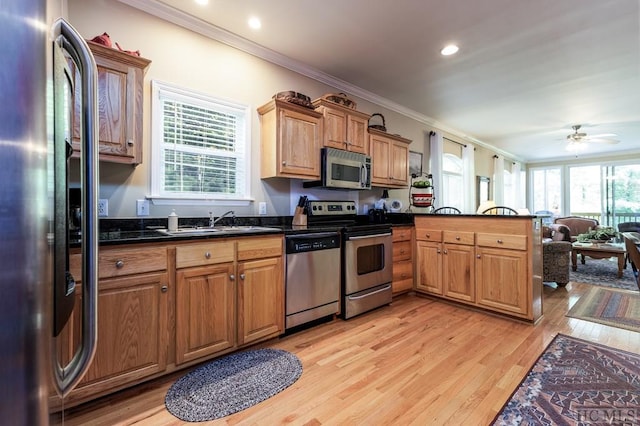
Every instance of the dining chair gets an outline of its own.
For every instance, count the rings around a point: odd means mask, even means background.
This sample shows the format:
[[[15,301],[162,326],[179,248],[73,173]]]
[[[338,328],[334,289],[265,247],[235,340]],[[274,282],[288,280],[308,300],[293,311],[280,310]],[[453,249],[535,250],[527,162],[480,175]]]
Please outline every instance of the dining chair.
[[[640,268],[640,249],[637,244],[638,240],[637,239],[633,239],[623,233],[625,243],[625,247],[632,267],[633,273],[640,292],[640,276],[638,268]]]
[[[437,208],[433,211],[433,214],[461,214],[461,212],[458,208],[454,207],[445,206]]]
[[[505,206],[495,206],[487,209],[482,212],[482,214],[489,215],[518,215],[518,213],[515,209]]]

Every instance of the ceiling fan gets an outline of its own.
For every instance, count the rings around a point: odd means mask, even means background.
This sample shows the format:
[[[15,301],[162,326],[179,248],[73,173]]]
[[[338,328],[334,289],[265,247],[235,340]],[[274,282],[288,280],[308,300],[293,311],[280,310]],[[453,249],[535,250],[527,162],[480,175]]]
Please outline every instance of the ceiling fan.
[[[619,140],[612,138],[618,135],[610,133],[606,134],[601,134],[589,136],[583,132],[579,132],[581,125],[572,125],[574,132],[566,136],[566,140],[571,144],[592,143],[601,143],[614,144],[619,143]]]

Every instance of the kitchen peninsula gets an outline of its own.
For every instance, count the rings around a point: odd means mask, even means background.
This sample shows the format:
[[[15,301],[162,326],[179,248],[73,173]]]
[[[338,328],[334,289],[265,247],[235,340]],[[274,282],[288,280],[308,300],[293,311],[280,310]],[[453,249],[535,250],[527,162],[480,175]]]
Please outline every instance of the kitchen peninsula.
[[[535,323],[542,315],[542,268],[541,221],[534,216],[456,215],[415,215],[416,257],[416,276],[414,287],[416,292],[496,313],[504,314]]]

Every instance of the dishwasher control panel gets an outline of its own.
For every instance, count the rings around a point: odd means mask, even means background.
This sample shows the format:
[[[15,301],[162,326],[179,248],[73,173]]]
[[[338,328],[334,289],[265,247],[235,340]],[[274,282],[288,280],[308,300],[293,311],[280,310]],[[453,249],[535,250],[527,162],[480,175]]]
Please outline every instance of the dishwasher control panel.
[[[330,235],[310,234],[302,236],[294,236],[286,238],[286,254],[332,249],[335,248],[340,248],[341,244],[341,240],[338,233],[333,233]]]

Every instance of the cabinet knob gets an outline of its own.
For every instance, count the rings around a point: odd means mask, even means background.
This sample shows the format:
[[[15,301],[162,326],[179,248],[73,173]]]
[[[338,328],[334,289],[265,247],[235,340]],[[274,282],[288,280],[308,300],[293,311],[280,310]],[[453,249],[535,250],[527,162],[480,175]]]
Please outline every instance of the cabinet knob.
[[[430,238],[430,234],[426,234],[426,238]]]
[[[282,161],[282,165],[286,166],[286,161]]]
[[[235,280],[235,276],[234,274],[230,274],[229,277],[231,281],[234,281]]]
[[[440,254],[441,252],[441,251],[439,248],[437,251],[437,254]]]
[[[459,236],[456,236],[455,238],[458,242],[461,238]]]
[[[121,269],[124,265],[124,261],[120,259],[118,259],[115,263],[116,268]]]
[[[482,255],[478,254],[476,255],[477,259],[480,259],[482,257],[480,256]]]
[[[503,242],[503,240],[499,239],[497,239],[497,243],[502,244]]]
[[[401,275],[401,279],[402,277],[403,279],[407,277],[408,276],[404,273],[402,273]]]
[[[161,292],[166,293],[168,290],[168,286],[165,285],[161,287]]]
[[[444,254],[448,254],[448,251],[446,249],[442,252],[444,252]]]
[[[403,254],[405,253],[405,250],[404,249],[400,249],[400,253]]]
[[[127,145],[129,146],[133,146],[134,144],[133,140],[132,139],[128,139],[127,141]]]
[[[241,273],[243,274],[240,274],[240,279],[243,280],[245,279],[245,274]]]
[[[206,253],[205,251],[205,255],[204,255],[206,259],[210,259],[211,257],[211,253],[207,251]]]

